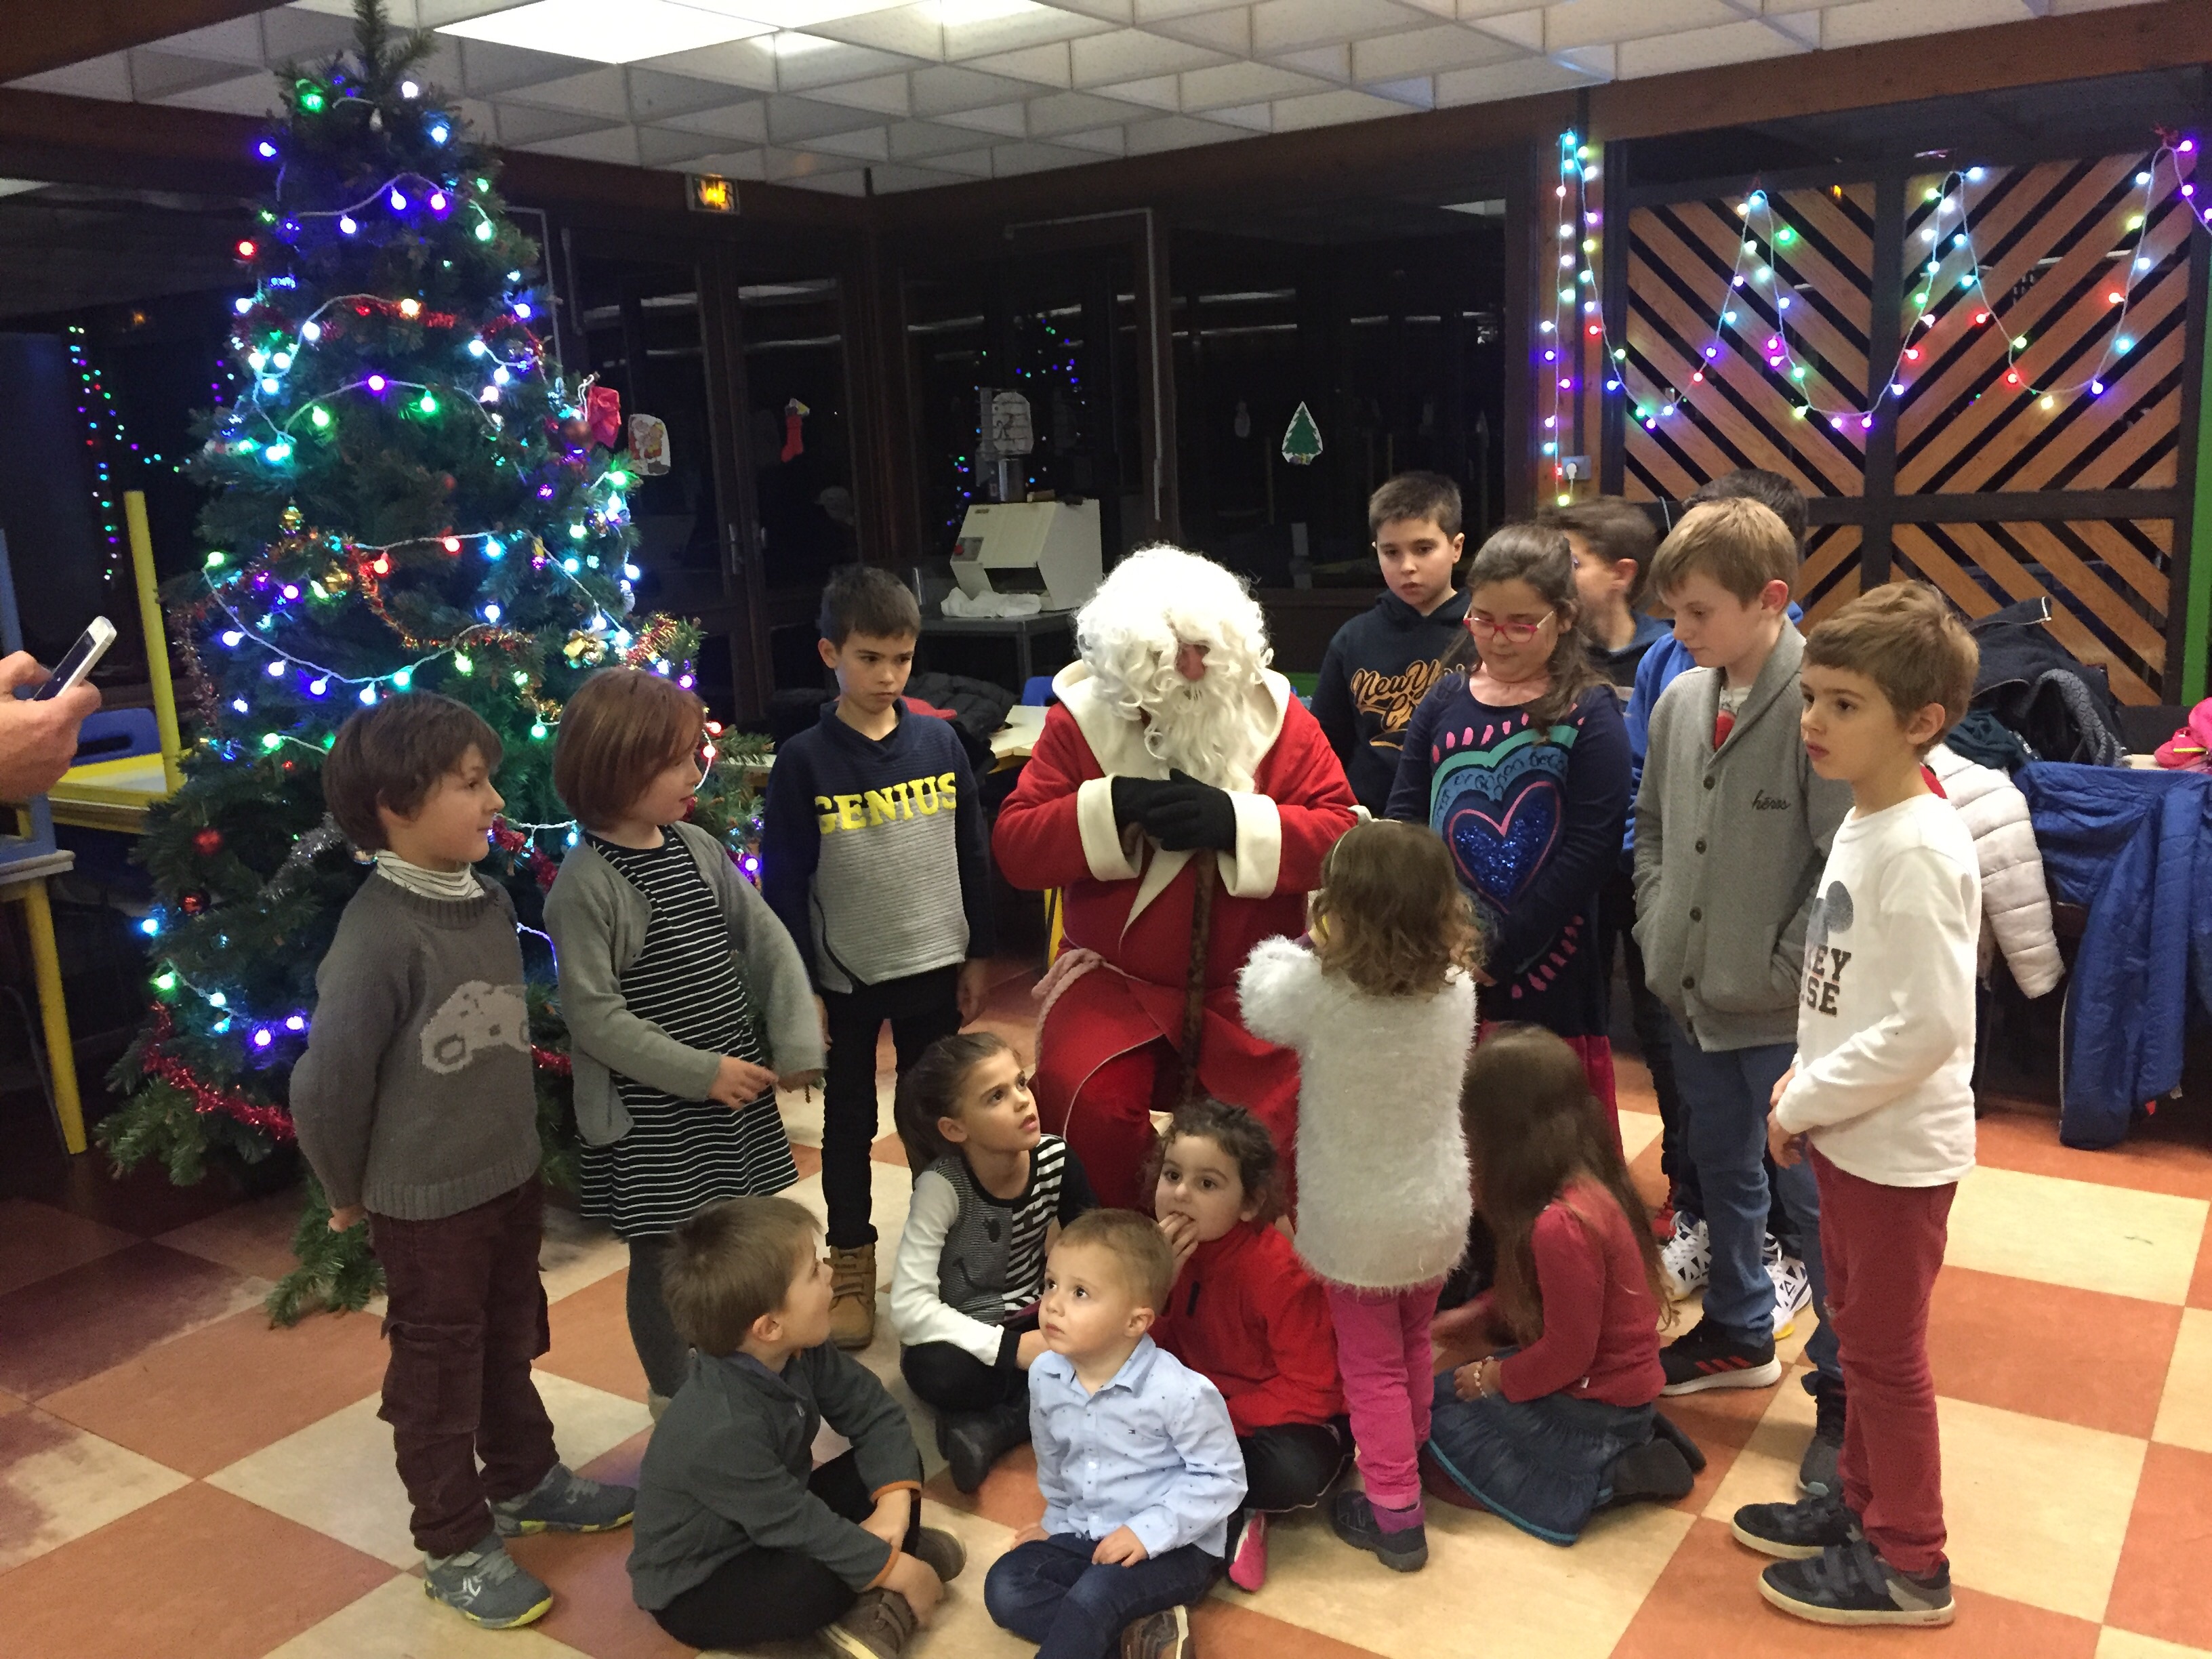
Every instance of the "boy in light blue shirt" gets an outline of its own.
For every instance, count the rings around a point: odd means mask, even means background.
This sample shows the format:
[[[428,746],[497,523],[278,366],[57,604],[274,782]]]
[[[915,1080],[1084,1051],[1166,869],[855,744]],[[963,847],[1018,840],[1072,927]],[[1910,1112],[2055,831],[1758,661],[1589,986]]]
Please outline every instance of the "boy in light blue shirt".
[[[1045,1512],[989,1570],[985,1603],[997,1624],[1038,1644],[1041,1659],[1186,1659],[1189,1650],[1188,1605],[1204,1595],[1221,1565],[1228,1522],[1246,1493],[1243,1462],[1226,1405],[1214,1384],[1155,1346],[1147,1333],[1174,1283],[1178,1262],[1155,1223],[1131,1211],[1092,1210],[1067,1224],[1048,1257],[1039,1323],[1048,1347],[1029,1370],[1032,1437]]]

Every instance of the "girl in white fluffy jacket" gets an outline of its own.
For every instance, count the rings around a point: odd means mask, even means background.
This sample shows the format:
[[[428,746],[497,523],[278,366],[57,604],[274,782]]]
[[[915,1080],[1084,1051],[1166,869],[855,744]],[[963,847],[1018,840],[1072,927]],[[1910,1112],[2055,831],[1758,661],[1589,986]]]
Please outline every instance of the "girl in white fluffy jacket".
[[[1311,950],[1279,938],[1259,944],[1241,973],[1238,991],[1248,1030],[1300,1054],[1296,1248],[1328,1290],[1345,1394],[1366,1490],[1338,1495],[1330,1516],[1339,1536],[1400,1571],[1416,1571],[1427,1559],[1418,1451],[1429,1435],[1433,1364],[1429,1329],[1443,1280],[1462,1254],[1471,1209],[1469,1172],[1458,1100],[1475,1026],[1474,921],[1443,843],[1427,826],[1376,820],[1354,826],[1327,855],[1310,914]]]

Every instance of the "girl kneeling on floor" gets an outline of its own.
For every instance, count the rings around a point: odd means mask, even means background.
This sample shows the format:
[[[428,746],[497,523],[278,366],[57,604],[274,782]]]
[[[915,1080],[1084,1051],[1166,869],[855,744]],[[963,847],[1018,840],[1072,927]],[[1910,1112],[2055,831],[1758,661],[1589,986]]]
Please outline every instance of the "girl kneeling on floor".
[[[895,1120],[917,1180],[895,1262],[890,1310],[901,1341],[901,1371],[915,1395],[938,1414],[938,1443],[960,1492],[975,1492],[999,1456],[1030,1438],[1027,1370],[1045,1347],[1037,1324],[1049,1230],[1097,1206],[1077,1155],[1057,1136],[1044,1134],[1021,1060],[1004,1040],[986,1031],[939,1038],[900,1080]]]
[[[1663,1382],[1657,1336],[1668,1298],[1657,1247],[1580,1057],[1557,1036],[1529,1024],[1501,1025],[1475,1049],[1462,1097],[1477,1204],[1498,1239],[1495,1318],[1516,1344],[1437,1378],[1427,1459],[1432,1488],[1439,1474],[1463,1495],[1536,1538],[1571,1545],[1598,1506],[1638,1498],[1670,1500],[1688,1494],[1703,1455],[1656,1410]]]
[[[1319,1504],[1342,1469],[1351,1445],[1327,1295],[1285,1236],[1271,1224],[1280,1206],[1277,1150],[1267,1127],[1245,1109],[1205,1098],[1179,1109],[1157,1146],[1152,1184],[1154,1215],[1177,1257],[1177,1282],[1150,1333],[1159,1346],[1212,1382],[1224,1397],[1245,1462],[1248,1497],[1230,1529],[1227,1577],[1241,1589],[1257,1591],[1266,1579],[1267,1516]]]

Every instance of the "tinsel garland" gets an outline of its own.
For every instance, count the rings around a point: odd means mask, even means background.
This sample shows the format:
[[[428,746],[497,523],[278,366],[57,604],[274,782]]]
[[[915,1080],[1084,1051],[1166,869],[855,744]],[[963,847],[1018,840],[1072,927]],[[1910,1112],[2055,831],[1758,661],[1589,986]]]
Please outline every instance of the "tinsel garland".
[[[175,1034],[168,1007],[158,1002],[154,1006],[152,1025],[143,1048],[141,1065],[144,1073],[172,1085],[191,1098],[195,1111],[201,1115],[221,1114],[264,1133],[282,1144],[296,1139],[291,1116],[281,1108],[258,1103],[240,1093],[203,1083],[185,1062],[162,1052],[161,1045]]]

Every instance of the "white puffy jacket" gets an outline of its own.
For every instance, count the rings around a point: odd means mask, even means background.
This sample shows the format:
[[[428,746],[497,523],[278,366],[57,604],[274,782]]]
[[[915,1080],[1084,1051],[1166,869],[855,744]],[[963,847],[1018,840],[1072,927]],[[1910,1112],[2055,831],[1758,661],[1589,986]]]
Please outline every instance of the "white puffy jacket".
[[[2025,797],[2005,773],[1965,759],[1939,743],[1925,758],[1972,837],[1982,877],[1981,967],[1985,973],[1999,947],[2015,981],[2028,997],[2042,996],[2056,987],[2063,973],[2043,864]]]

